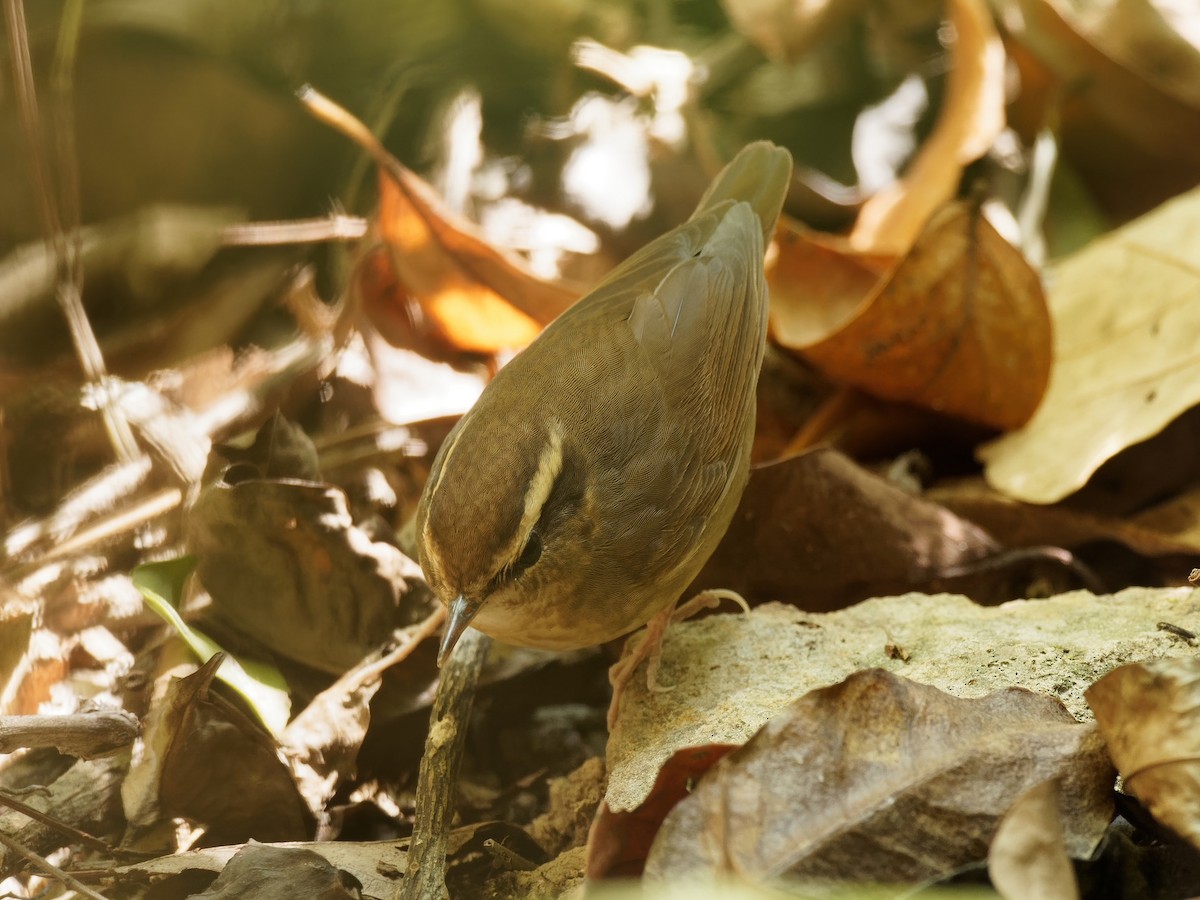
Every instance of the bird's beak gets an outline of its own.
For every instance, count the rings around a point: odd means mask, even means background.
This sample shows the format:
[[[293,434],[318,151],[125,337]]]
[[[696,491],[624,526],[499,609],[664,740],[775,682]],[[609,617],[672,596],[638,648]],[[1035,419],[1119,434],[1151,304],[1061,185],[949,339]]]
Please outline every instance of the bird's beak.
[[[459,639],[481,607],[483,601],[471,600],[459,594],[449,605],[449,614],[437,657],[437,665],[441,667],[450,654]]]

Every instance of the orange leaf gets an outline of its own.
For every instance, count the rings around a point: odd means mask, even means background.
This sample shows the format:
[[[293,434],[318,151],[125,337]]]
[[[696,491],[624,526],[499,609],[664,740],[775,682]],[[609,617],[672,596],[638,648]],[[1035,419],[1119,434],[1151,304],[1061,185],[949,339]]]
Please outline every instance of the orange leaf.
[[[456,222],[449,212],[441,208],[430,187],[398,163],[380,173],[379,227],[392,253],[393,270],[406,291],[420,303],[427,321],[451,343],[463,350],[488,353],[528,344],[544,326],[574,301],[576,292],[538,278],[475,235],[466,222]]]
[[[540,278],[481,238],[470,223],[445,208],[433,189],[394,158],[361,121],[307,85],[297,94],[315,116],[341,131],[369,152],[380,170],[379,227],[392,254],[390,273],[375,259],[368,260],[358,278],[368,316],[388,320],[381,330],[397,343],[396,324],[408,321],[426,326],[428,330],[461,350],[485,354],[526,345],[582,292]],[[421,316],[407,306],[410,297],[419,303]],[[389,300],[403,307],[398,311],[388,311]]]
[[[898,255],[907,252],[934,211],[955,195],[964,166],[981,157],[990,147],[1005,125],[1004,52],[984,0],[948,0],[949,21],[955,32],[953,66],[948,77],[946,96],[936,127],[901,180],[867,200],[848,239],[855,250]]]
[[[999,236],[975,205],[955,201],[937,211],[906,258],[855,305],[853,301],[869,277],[863,260],[849,255],[836,259],[831,248],[816,248],[794,241],[781,243],[781,260],[772,273],[772,326],[778,342],[799,352],[835,380],[883,398],[907,402],[1001,430],[1019,427],[1032,416],[1046,387],[1050,369],[1051,327],[1039,278],[1016,249]],[[806,308],[813,301],[786,280],[818,259],[845,286],[827,299],[833,305],[821,312]],[[787,258],[793,253],[801,255],[799,262]]]

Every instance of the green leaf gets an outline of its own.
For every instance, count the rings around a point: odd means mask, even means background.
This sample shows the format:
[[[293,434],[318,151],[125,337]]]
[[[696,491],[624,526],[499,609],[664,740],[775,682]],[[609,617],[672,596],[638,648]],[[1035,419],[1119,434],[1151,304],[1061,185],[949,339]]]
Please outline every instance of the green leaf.
[[[185,622],[177,609],[185,583],[195,566],[195,556],[183,556],[174,559],[141,565],[134,569],[131,576],[133,583],[151,609],[173,627],[198,657],[205,662],[218,652],[226,652],[227,656],[217,673],[217,677],[240,695],[270,732],[276,736],[281,735],[290,715],[290,698],[286,681],[277,668],[264,662],[239,659],[222,648],[204,633]]]

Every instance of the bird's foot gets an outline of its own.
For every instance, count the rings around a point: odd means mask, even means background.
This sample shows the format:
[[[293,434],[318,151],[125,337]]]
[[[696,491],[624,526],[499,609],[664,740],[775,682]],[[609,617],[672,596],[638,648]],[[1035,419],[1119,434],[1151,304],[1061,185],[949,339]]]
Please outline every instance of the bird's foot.
[[[607,717],[608,729],[612,730],[616,722],[621,698],[627,686],[643,661],[647,663],[647,689],[654,693],[665,693],[675,689],[675,685],[662,684],[657,679],[666,629],[670,625],[687,619],[704,609],[717,607],[722,600],[732,600],[748,614],[750,607],[741,595],[730,589],[705,590],[683,603],[667,609],[653,617],[647,624],[643,633],[639,634],[627,647],[621,658],[609,669],[609,679],[614,691]]]

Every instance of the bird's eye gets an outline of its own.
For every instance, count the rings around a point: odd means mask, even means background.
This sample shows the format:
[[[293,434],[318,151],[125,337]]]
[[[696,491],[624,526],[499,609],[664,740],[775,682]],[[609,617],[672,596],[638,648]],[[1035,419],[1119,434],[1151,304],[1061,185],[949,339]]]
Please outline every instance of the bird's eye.
[[[530,535],[520,555],[511,566],[510,575],[515,578],[534,565],[540,558],[543,548],[542,540],[536,530],[532,530]]]

